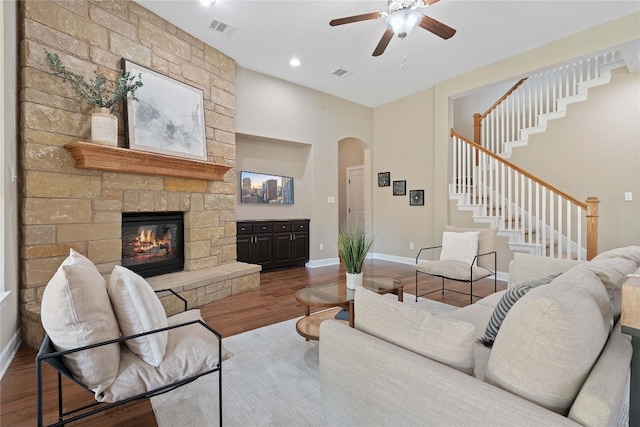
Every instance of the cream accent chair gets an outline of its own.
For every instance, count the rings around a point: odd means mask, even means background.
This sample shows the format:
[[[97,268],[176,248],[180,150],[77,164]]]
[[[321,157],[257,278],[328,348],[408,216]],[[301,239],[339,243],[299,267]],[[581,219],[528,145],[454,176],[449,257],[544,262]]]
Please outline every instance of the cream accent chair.
[[[232,355],[222,345],[222,336],[202,320],[199,310],[187,310],[187,301],[170,291],[184,302],[185,311],[170,317],[166,316],[163,307],[151,286],[140,276],[121,266],[115,266],[107,284],[93,262],[72,249],[44,290],[41,307],[41,318],[46,334],[36,360],[38,426],[44,425],[45,409],[53,405],[43,405],[43,366],[48,365],[57,370],[58,388],[58,420],[53,425],[63,425],[134,400],[149,398],[172,390],[210,373],[218,372],[218,401],[221,426],[222,422],[222,362]],[[62,375],[94,395],[95,403],[73,409],[67,408],[63,401]]]
[[[471,304],[474,297],[483,298],[473,294],[473,283],[481,279],[494,275],[494,293],[497,289],[497,280],[495,275],[497,268],[497,257],[495,249],[497,228],[462,228],[447,225],[444,230],[442,244],[437,246],[421,248],[416,258],[415,268],[416,272],[416,302],[418,297],[440,291],[444,295],[444,290],[466,294],[457,290],[445,288],[445,279],[469,283],[470,287],[469,294]],[[418,290],[419,273],[426,274],[442,278],[442,288],[418,295]],[[436,249],[440,249],[440,258],[435,260],[420,260],[423,251],[432,251],[431,254],[435,253]]]

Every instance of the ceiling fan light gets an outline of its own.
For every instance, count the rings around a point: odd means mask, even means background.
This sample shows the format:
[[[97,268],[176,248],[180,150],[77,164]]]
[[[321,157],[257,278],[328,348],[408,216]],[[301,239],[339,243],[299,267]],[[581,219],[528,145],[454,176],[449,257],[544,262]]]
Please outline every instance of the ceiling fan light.
[[[406,37],[418,24],[421,20],[422,17],[420,13],[410,9],[401,9],[389,15],[386,19],[387,26],[400,38]]]

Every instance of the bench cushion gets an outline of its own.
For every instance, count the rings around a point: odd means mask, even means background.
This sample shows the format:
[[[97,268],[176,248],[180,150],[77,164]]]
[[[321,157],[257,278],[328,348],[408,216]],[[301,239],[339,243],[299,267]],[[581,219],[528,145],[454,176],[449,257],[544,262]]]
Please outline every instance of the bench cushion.
[[[492,272],[484,268],[474,265],[471,268],[469,264],[456,261],[446,260],[427,260],[418,262],[415,266],[415,270],[428,274],[463,281],[476,281],[492,274]]]
[[[97,401],[104,402],[112,402],[119,401],[138,394],[214,369],[218,362],[218,341],[215,335],[199,323],[169,330],[166,354],[161,364],[157,368],[146,363],[126,347],[122,347],[119,372],[111,386],[95,397]],[[201,319],[200,310],[194,309],[167,318],[169,326],[175,325]],[[221,362],[233,355],[222,346]]]

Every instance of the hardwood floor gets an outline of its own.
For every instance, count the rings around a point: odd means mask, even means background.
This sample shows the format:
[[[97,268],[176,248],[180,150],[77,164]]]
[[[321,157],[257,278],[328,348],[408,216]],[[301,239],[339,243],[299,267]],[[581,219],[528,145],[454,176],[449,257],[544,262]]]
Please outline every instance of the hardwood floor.
[[[295,292],[306,286],[337,281],[345,274],[338,265],[312,269],[300,268],[261,273],[261,287],[210,303],[200,308],[205,321],[226,337],[304,315],[304,307],[295,301]],[[36,424],[35,361],[36,351],[22,345],[0,383],[0,426],[32,426]],[[146,400],[121,406],[71,425],[112,426],[155,426],[156,422],[149,401]],[[366,260],[363,270],[365,274],[394,277],[405,285],[404,293],[415,295],[415,272],[413,266],[378,260]],[[57,416],[55,371],[45,366],[43,371],[45,380],[45,422],[54,422]],[[93,396],[67,380],[63,386],[65,401],[73,405],[93,402]],[[435,292],[427,297],[435,300],[462,307],[469,303],[469,296],[450,292]],[[440,287],[440,279],[421,274],[418,292],[423,293]],[[474,294],[484,296],[493,292],[493,280],[483,280],[474,284]],[[448,287],[468,292],[468,284],[447,281]],[[506,288],[506,283],[498,281],[498,290]]]

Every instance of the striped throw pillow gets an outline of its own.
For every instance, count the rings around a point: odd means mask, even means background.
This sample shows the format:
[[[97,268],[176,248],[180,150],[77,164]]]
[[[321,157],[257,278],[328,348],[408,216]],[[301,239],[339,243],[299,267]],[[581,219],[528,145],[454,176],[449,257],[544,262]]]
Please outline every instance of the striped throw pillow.
[[[541,285],[547,284],[560,274],[555,274],[520,284],[509,289],[502,297],[496,307],[487,325],[484,336],[477,341],[487,347],[492,347],[498,333],[500,327],[512,306],[523,296],[529,291]]]

